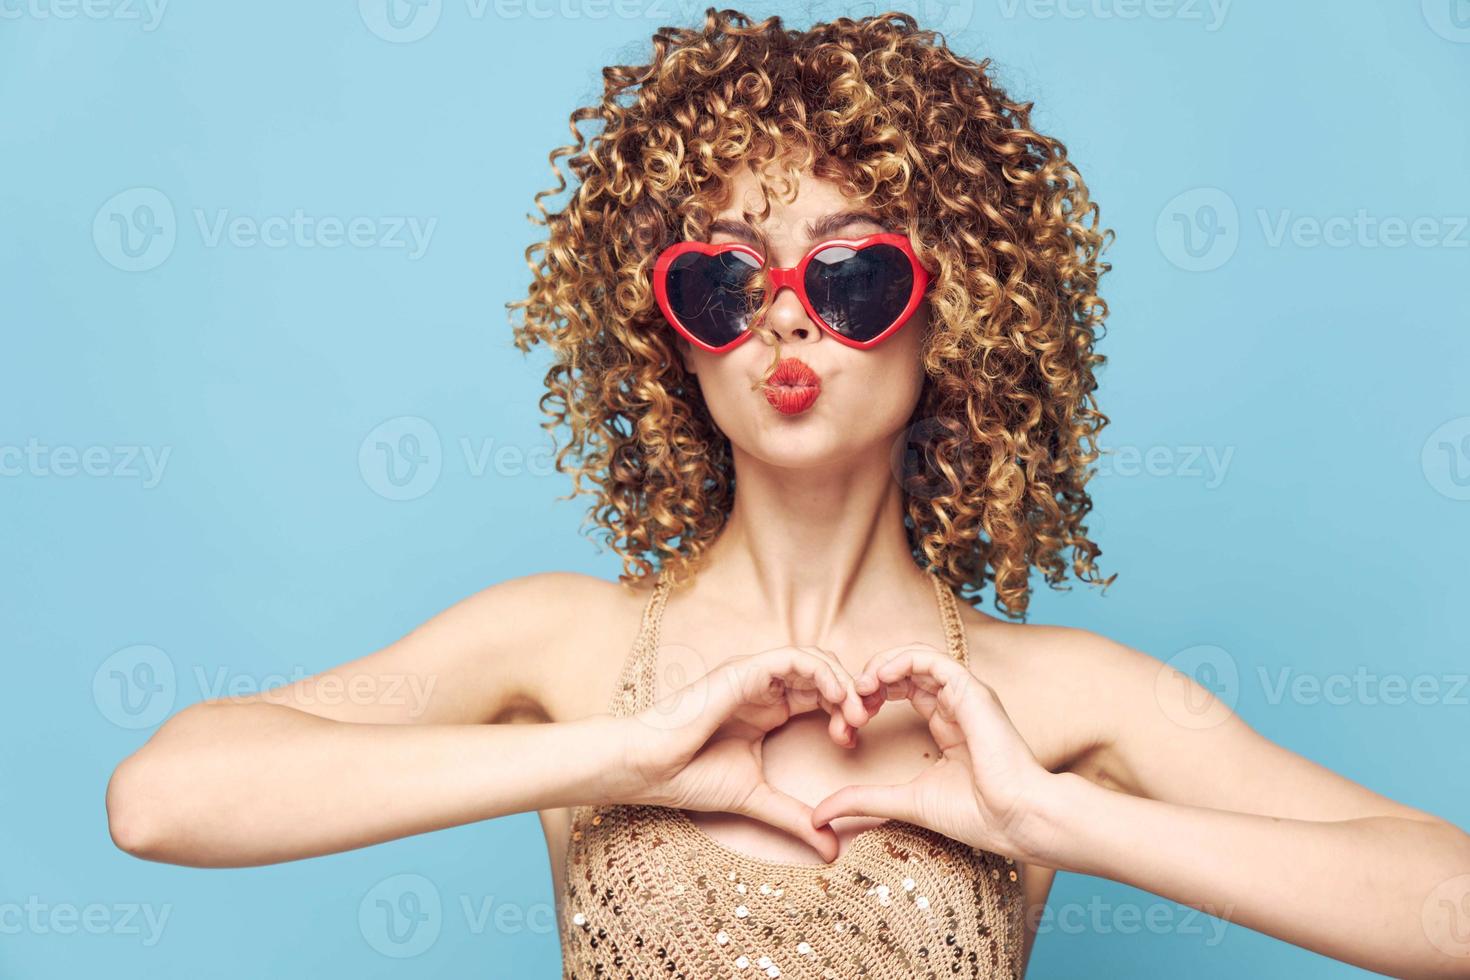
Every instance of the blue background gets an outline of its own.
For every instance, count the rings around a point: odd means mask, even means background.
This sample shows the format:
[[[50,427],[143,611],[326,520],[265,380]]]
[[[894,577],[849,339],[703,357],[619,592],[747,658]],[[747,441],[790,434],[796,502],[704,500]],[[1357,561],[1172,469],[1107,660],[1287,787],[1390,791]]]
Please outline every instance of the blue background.
[[[547,856],[534,813],[309,861],[245,870],[198,870],[137,861],[110,844],[102,798],[110,771],[170,714],[225,682],[256,690],[375,650],[461,597],[505,578],[558,568],[614,577],[618,561],[577,533],[586,500],[560,501],[570,483],[549,471],[537,407],[546,357],[513,349],[503,303],[524,293],[532,193],[552,184],[546,153],[568,139],[567,113],[596,97],[603,64],[640,62],[657,25],[700,20],[701,7],[660,0],[603,3],[442,0],[396,28],[377,3],[170,4],[156,21],[143,7],[102,0],[90,16],[61,0],[15,0],[0,19],[0,313],[4,349],[0,405],[0,625],[6,668],[0,843],[0,977],[556,976],[559,964]],[[1110,591],[1037,592],[1032,621],[1081,625],[1196,671],[1264,734],[1386,795],[1468,826],[1465,605],[1470,518],[1470,264],[1463,95],[1470,90],[1470,3],[1333,4],[1155,3],[1141,13],[1124,0],[988,1],[923,10],[963,54],[991,57],[1012,94],[1037,102],[1035,125],[1065,141],[1117,236],[1103,293],[1112,306],[1100,397],[1116,457],[1092,485]],[[1030,976],[1345,977],[1364,972],[1310,953],[1106,881],[1059,875]],[[275,246],[207,234],[221,216],[259,222],[298,211],[311,218],[366,219],[366,243],[329,248],[321,236]],[[405,884],[439,895],[443,908],[411,958],[372,922],[376,896]],[[1281,678],[1325,682],[1360,672],[1432,684],[1426,703],[1385,703],[1373,681],[1346,698],[1276,695]],[[1418,244],[1388,244],[1381,221],[1425,219]],[[432,228],[420,255],[391,227],[399,216]],[[786,8],[789,24],[874,8]],[[169,455],[154,478],[133,450]],[[1312,238],[1316,226],[1348,230],[1334,245]],[[160,936],[148,934],[143,911],[168,916]],[[502,904],[529,921],[495,927]],[[1368,229],[1324,224],[1363,213]],[[130,255],[116,223],[135,221]]]

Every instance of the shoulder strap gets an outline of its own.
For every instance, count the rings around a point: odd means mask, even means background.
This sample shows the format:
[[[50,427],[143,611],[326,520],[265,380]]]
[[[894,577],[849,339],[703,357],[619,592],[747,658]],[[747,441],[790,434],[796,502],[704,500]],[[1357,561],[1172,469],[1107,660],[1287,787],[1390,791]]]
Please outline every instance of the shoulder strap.
[[[670,588],[666,570],[659,570],[654,588],[643,610],[639,631],[624,662],[609,710],[615,716],[628,716],[652,704],[662,608]]]
[[[952,590],[939,575],[930,572],[937,596],[943,626],[950,656],[962,664],[968,665],[968,648],[965,628],[959,613],[958,602]]]

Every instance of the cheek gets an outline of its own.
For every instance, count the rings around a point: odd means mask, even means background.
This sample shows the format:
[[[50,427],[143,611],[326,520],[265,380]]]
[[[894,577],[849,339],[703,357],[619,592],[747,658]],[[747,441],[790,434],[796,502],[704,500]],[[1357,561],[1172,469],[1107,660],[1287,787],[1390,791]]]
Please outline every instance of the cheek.
[[[861,370],[852,372],[846,379],[850,404],[865,417],[874,431],[895,431],[907,422],[921,396],[924,378],[918,347],[894,338],[885,345],[881,355],[875,351],[863,352],[865,359]]]
[[[761,368],[744,362],[743,349],[730,354],[718,355],[691,348],[686,356],[686,366],[701,390],[710,415],[720,430],[728,434],[738,427],[740,412],[751,413],[756,406],[754,400],[758,396],[749,390],[751,378],[759,375]],[[742,347],[753,347],[749,342]]]
[[[864,381],[875,402],[875,409],[881,406],[884,415],[901,414],[898,424],[902,425],[917,403],[922,392],[925,376],[921,358],[928,327],[925,307],[921,307],[919,312],[895,335],[871,351],[862,352]]]

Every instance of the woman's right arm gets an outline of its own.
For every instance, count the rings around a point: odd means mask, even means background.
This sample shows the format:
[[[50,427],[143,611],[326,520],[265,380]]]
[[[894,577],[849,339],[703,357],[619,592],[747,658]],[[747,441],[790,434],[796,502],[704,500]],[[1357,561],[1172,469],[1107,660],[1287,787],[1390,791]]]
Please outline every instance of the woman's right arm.
[[[495,584],[445,610],[389,646],[331,670],[248,697],[205,700],[179,711],[116,768],[107,788],[106,803],[112,839],[124,851],[149,860],[203,867],[255,866],[332,853],[447,827],[535,809],[614,801],[631,793],[625,746],[626,726],[609,714],[591,714],[573,721],[512,724],[503,720],[515,716],[547,717],[543,693],[567,669],[586,683],[566,656],[581,638],[567,635],[568,618],[557,613],[569,601],[588,611],[610,610],[613,583],[569,573],[542,573]]]

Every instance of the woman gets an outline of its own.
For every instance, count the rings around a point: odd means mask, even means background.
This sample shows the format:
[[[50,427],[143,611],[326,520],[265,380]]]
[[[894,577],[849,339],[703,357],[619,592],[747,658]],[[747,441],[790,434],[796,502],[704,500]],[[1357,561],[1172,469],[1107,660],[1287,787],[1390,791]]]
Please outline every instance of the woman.
[[[566,976],[1020,977],[1055,868],[1121,880],[1368,969],[1404,976],[1467,976],[1445,903],[1467,900],[1447,883],[1470,869],[1470,837],[1445,821],[1378,795],[1262,738],[1194,681],[1091,631],[1024,624],[1031,571],[1104,585],[1084,523],[1097,431],[1093,345],[1107,311],[1096,291],[1106,233],[1063,144],[1031,130],[1028,108],[904,14],[840,21],[803,31],[710,9],[702,30],[660,30],[649,65],[607,68],[604,99],[571,119],[602,121],[597,136],[559,149],[579,180],[563,210],[550,214],[516,340],[554,350],[545,403],[571,434],[558,465],[595,486],[595,518],[625,562],[619,583],[551,572],[493,584],[376,653],[272,692],[187,707],[119,767],[107,791],[111,833],[120,847],[149,859],[201,866],[239,866],[298,859],[531,809],[540,811],[556,876]],[[970,607],[988,583],[1002,620]],[[310,697],[326,682],[355,695]]]

